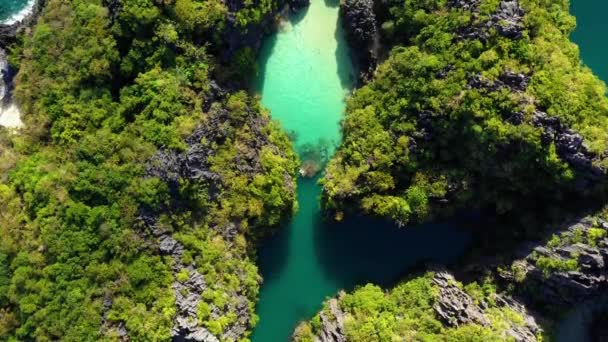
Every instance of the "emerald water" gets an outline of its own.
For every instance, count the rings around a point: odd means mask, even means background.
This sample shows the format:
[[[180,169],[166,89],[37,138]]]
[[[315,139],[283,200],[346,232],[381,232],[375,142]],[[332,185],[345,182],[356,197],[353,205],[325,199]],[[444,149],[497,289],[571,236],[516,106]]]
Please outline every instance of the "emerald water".
[[[298,322],[309,319],[320,309],[323,301],[343,289],[349,290],[369,282],[388,286],[401,278],[418,263],[424,261],[451,262],[464,251],[470,236],[453,226],[442,224],[420,227],[398,228],[376,220],[360,218],[351,218],[339,224],[323,221],[319,205],[320,188],[316,178],[298,180],[298,194],[299,210],[289,223],[275,236],[263,243],[259,250],[259,265],[264,281],[256,310],[260,320],[253,334],[252,342],[287,342]],[[262,96],[263,103],[286,130],[294,132],[296,149],[301,151],[304,144],[316,144],[321,140],[338,144],[340,137],[339,123],[344,111],[344,101],[354,82],[354,73],[338,19],[338,0],[313,0],[308,8],[286,20],[277,34],[268,38],[261,51],[260,70],[255,88]]]
[[[571,13],[577,17],[577,25],[576,29],[572,35],[572,39],[579,45],[582,58],[584,63],[592,69],[594,73],[606,82],[608,82],[608,44],[606,40],[606,35],[608,35],[608,22],[604,17],[608,10],[608,1],[571,0]]]

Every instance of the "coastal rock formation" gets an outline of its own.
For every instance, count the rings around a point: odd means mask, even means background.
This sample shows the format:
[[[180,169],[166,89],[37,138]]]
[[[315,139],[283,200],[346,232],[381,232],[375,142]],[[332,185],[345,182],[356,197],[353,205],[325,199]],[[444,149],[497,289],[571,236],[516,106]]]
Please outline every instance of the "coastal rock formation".
[[[449,326],[459,326],[465,324],[475,323],[484,326],[489,326],[491,323],[485,311],[489,308],[488,303],[482,301],[478,303],[468,294],[459,287],[453,275],[446,271],[441,269],[435,272],[433,279],[433,283],[439,288],[439,294],[433,308],[440,319],[443,323]],[[504,333],[516,341],[536,341],[539,334],[542,330],[533,316],[528,313],[523,304],[508,296],[501,294],[497,294],[493,298],[498,308],[505,308],[520,315],[523,319],[524,324],[511,324]]]
[[[553,8],[549,11],[539,4],[522,6],[518,0],[484,1],[454,0],[446,3],[411,3],[405,8],[392,7],[387,21],[392,31],[409,34],[403,46],[394,46],[388,59],[377,68],[373,80],[351,95],[343,125],[344,140],[331,161],[322,180],[325,205],[331,216],[341,217],[346,213],[362,212],[388,218],[400,225],[451,216],[459,210],[475,209],[488,217],[520,220],[520,226],[537,224],[532,222],[576,199],[598,201],[607,196],[607,156],[608,105],[602,83],[582,67],[579,58],[567,53],[569,42],[567,34],[547,37],[549,31],[558,29],[553,11],[567,16],[568,8]],[[546,51],[537,46],[544,38],[556,40],[551,45],[560,59],[543,58]],[[547,31],[539,29],[526,18],[543,12],[542,25]],[[363,13],[370,7],[355,1],[351,6],[355,14]],[[354,45],[369,38],[364,31],[350,30],[361,34],[352,39]],[[533,63],[523,49],[537,50]],[[368,16],[352,14],[351,21]]]
[[[535,302],[556,307],[567,308],[604,293],[608,288],[608,223],[601,218],[587,217],[560,230],[544,245],[534,247],[527,255],[513,263],[509,271],[502,272],[501,276],[506,280],[513,283],[524,285],[518,287],[522,293]]]
[[[45,4],[45,0],[36,0],[31,9],[22,19],[10,24],[0,24],[0,126],[13,127],[19,127],[22,125],[19,110],[13,100],[12,96],[13,86],[13,80],[17,72],[8,62],[7,50],[4,50],[14,43],[18,34],[26,33],[35,23]]]
[[[446,271],[441,270],[436,273],[432,280],[439,290],[439,294],[433,308],[440,320],[447,325],[454,326],[470,323],[477,323],[485,326],[489,325],[488,319],[484,316],[483,309],[474,303],[473,299],[469,295],[456,285],[456,281],[452,275]]]
[[[377,64],[377,45],[379,40],[376,17],[374,10],[374,2],[371,0],[346,0],[341,2],[340,7],[340,13],[347,40],[351,48],[351,52],[355,66],[360,71],[362,80],[366,80],[370,78]]]
[[[522,37],[523,29],[522,21],[525,14],[520,5],[518,0],[501,0],[496,11],[486,20],[473,25],[468,25],[460,29],[456,39],[479,39],[485,42],[490,36],[490,30],[495,29],[501,36],[512,39],[519,39]],[[472,12],[474,18],[478,18],[480,0],[452,0],[448,2],[448,8],[467,10]]]
[[[45,0],[36,0],[33,7],[31,12],[27,14],[24,18],[14,23],[8,24],[0,24],[0,48],[4,48],[14,42],[18,33],[21,33],[28,29],[34,25],[45,4]]]
[[[344,312],[339,307],[337,299],[333,298],[328,301],[329,312],[322,312],[319,314],[321,321],[321,329],[315,341],[316,342],[346,342],[346,339],[344,335]]]
[[[406,339],[418,340],[418,336],[433,336],[439,340],[445,340],[453,332],[470,327],[488,331],[485,337],[489,339],[496,338],[521,342],[537,341],[537,337],[541,335],[542,331],[534,316],[530,314],[520,302],[505,294],[493,293],[482,297],[474,296],[444,268],[433,266],[432,271],[423,277],[407,280],[385,294],[378,288],[368,285],[350,294],[342,292],[335,298],[329,299],[325,304],[324,308],[313,320],[315,324],[302,323],[294,333],[294,341],[336,342],[357,341],[354,325],[368,323],[367,328],[362,328],[369,334],[375,318],[385,315],[391,318],[382,322],[386,325],[381,328],[374,328],[376,335],[369,341],[379,341],[390,338],[394,340]],[[399,321],[415,319],[425,320],[426,324],[432,324],[429,320],[435,320],[444,327],[441,332],[426,332],[422,326]],[[426,300],[430,306],[429,316],[421,316],[420,310],[426,310]],[[409,295],[415,298],[412,303],[408,302]]]
[[[542,130],[542,144],[547,147],[554,145],[560,158],[570,165],[576,172],[577,181],[576,188],[578,192],[583,193],[591,190],[600,182],[606,174],[606,169],[598,166],[594,163],[605,156],[591,153],[581,135],[563,123],[560,118],[549,116],[546,112],[536,109],[527,121],[523,112],[519,111],[506,111],[503,115],[503,120],[518,127],[525,122]],[[530,82],[530,76],[521,73],[517,73],[507,70],[500,75],[496,80],[492,81],[487,80],[479,74],[473,75],[466,86],[470,89],[477,89],[489,92],[495,92],[506,89],[525,98],[523,94],[527,89]],[[527,104],[522,101],[522,106]]]

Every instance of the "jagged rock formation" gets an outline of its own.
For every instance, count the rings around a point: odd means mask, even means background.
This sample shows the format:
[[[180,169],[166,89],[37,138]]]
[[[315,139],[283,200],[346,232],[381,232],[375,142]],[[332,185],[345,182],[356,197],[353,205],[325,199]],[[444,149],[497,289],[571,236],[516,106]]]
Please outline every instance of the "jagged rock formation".
[[[523,27],[522,23],[524,12],[520,6],[518,0],[501,0],[495,13],[491,15],[487,21],[479,23],[475,25],[467,26],[463,28],[458,32],[457,39],[479,39],[485,42],[490,36],[489,29],[494,29],[502,36],[512,39],[518,39],[522,37]],[[473,18],[478,18],[480,1],[476,0],[452,0],[448,2],[448,7],[470,11],[473,13]]]
[[[6,59],[8,58],[6,48],[15,42],[17,35],[25,32],[34,25],[45,4],[45,0],[36,0],[31,12],[22,19],[12,24],[0,24],[0,125],[14,126],[16,127],[21,126],[20,114],[16,104],[13,103],[12,93],[13,89],[13,82],[16,72]]]
[[[434,284],[438,286],[439,294],[433,308],[441,321],[450,326],[456,326],[473,322],[482,325],[489,325],[488,319],[484,316],[483,309],[474,303],[473,299],[460,288],[456,284],[454,277],[447,272],[442,270],[436,273],[432,280]]]
[[[524,286],[519,286],[521,292],[534,302],[556,307],[567,308],[599,295],[608,290],[608,223],[601,218],[586,217],[573,224],[568,225],[557,233],[546,245],[536,246],[522,258],[514,262],[509,271],[501,273],[503,279]]]
[[[525,122],[542,130],[542,144],[547,147],[554,143],[558,156],[570,165],[576,172],[577,179],[576,188],[581,193],[588,191],[601,182],[606,173],[605,169],[596,165],[599,160],[604,157],[591,152],[585,143],[582,136],[566,125],[559,118],[549,116],[546,112],[536,109],[527,119],[522,111],[508,111],[503,113],[503,120],[517,127]],[[505,89],[524,98],[524,93],[527,89],[530,82],[530,76],[521,73],[517,73],[507,70],[494,81],[487,81],[479,73],[470,78],[467,87],[471,89],[477,89],[489,92],[495,92]],[[522,101],[522,105],[534,106],[534,104],[526,103]],[[510,153],[517,153],[511,147]]]
[[[534,316],[530,314],[520,302],[504,294],[492,294],[481,299],[466,292],[461,284],[444,268],[432,266],[431,276],[421,282],[428,281],[431,288],[420,289],[420,283],[411,287],[422,291],[432,291],[431,308],[433,314],[446,330],[434,336],[440,340],[445,340],[450,331],[469,326],[474,326],[494,331],[501,340],[512,340],[521,342],[535,341],[543,333]],[[393,306],[388,305],[380,298],[369,292],[353,301],[348,301],[348,294],[342,292],[338,296],[327,301],[323,309],[314,320],[316,322],[311,326],[305,323],[299,326],[294,333],[294,341],[337,342],[358,341],[349,338],[348,330],[355,324],[354,320],[363,319],[372,325],[374,314],[371,308],[376,304],[388,311],[388,316],[395,315],[396,322],[400,320],[422,319],[416,310],[424,310],[425,304],[421,297],[416,304],[400,304],[407,302],[407,298],[399,298],[409,294],[406,289],[398,287],[390,291],[385,296],[394,298]],[[376,330],[377,335],[368,331],[370,341],[382,341],[388,338],[397,339],[417,340],[416,336],[429,336],[429,332],[407,330],[405,322],[402,330],[396,329],[387,335],[387,331]],[[497,313],[503,316],[500,325],[496,325]],[[519,317],[513,321],[505,317]],[[421,306],[412,309],[406,305]],[[413,278],[414,283],[422,278]],[[363,318],[356,315],[363,312]],[[400,326],[399,323],[390,322],[396,326]],[[379,309],[383,314],[387,314],[383,309]],[[346,300],[349,304],[341,304]],[[372,304],[374,300],[380,302]],[[404,333],[408,336],[399,335]]]
[[[314,341],[323,342],[346,342],[346,339],[344,335],[344,312],[339,307],[337,299],[333,298],[328,301],[329,313],[321,312],[320,317],[322,326],[319,334]]]
[[[439,294],[436,302],[433,308],[437,315],[443,323],[449,326],[459,326],[465,324],[475,323],[484,326],[490,326],[490,321],[485,312],[488,308],[488,303],[482,301],[476,304],[472,297],[456,285],[456,280],[450,273],[444,270],[438,270],[433,277],[433,283],[439,287]],[[524,319],[524,325],[519,325],[511,324],[505,332],[505,334],[516,341],[536,341],[539,334],[542,330],[534,318],[528,313],[523,304],[508,296],[502,294],[498,294],[493,298],[496,302],[498,307],[502,308],[506,308],[521,315]]]
[[[347,0],[340,3],[340,13],[347,40],[351,47],[351,53],[355,66],[360,72],[360,80],[368,80],[372,75],[377,63],[378,33],[376,18],[374,11],[374,2],[371,0]]]

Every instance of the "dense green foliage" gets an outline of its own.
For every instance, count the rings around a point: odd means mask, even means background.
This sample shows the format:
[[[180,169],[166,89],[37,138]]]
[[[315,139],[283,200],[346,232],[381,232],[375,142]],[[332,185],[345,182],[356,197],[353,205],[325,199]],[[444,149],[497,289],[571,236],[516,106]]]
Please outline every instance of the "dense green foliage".
[[[605,85],[581,64],[577,47],[567,39],[576,22],[569,14],[569,1],[524,0],[518,1],[525,14],[513,25],[520,30],[521,38],[514,38],[500,33],[498,27],[502,22],[490,24],[502,1],[482,0],[470,10],[450,6],[447,1],[403,0],[389,2],[384,25],[384,39],[396,45],[386,61],[378,67],[373,81],[356,91],[348,103],[343,129],[344,141],[327,169],[327,174],[323,180],[326,207],[341,217],[343,211],[362,210],[367,213],[389,218],[402,224],[430,219],[437,215],[450,214],[456,208],[480,209],[493,215],[538,217],[540,209],[556,208],[576,195],[593,195],[604,192],[604,181],[596,181],[582,189],[578,187],[585,174],[559,155],[554,141],[544,141],[542,128],[534,124],[535,112],[542,111],[580,134],[596,168],[606,172],[605,152],[608,145],[608,103]],[[529,77],[528,84],[521,89],[500,85],[500,77],[508,72]],[[511,119],[521,115],[521,123]]]
[[[387,292],[383,291],[380,287],[370,284],[360,288],[349,294],[341,294],[337,305],[345,315],[343,319],[345,336],[348,341],[455,341],[502,341],[510,339],[504,333],[509,327],[522,325],[524,318],[518,313],[508,308],[497,306],[494,300],[496,293],[495,287],[489,281],[481,285],[474,283],[464,286],[459,283],[455,285],[460,287],[479,304],[482,301],[487,304],[486,314],[490,324],[486,326],[474,323],[465,324],[457,327],[446,327],[436,316],[433,307],[439,294],[437,286],[432,282],[433,272],[403,282]],[[312,342],[321,328],[321,317],[318,313],[311,321],[301,324],[294,335],[295,342]],[[333,321],[335,318],[326,303],[321,313]]]
[[[0,130],[0,326],[0,340],[77,341],[117,340],[120,326],[124,326],[132,341],[169,340],[176,311],[172,282],[189,277],[185,269],[174,275],[172,267],[176,261],[159,253],[158,242],[139,218],[143,210],[158,219],[157,226],[173,235],[185,248],[181,263],[195,266],[209,285],[202,295],[198,323],[219,337],[236,321],[236,293],[248,299],[247,313],[253,317],[246,325],[249,330],[255,323],[253,306],[261,279],[251,258],[252,245],[247,243],[290,215],[295,203],[294,182],[297,160],[288,140],[256,100],[241,92],[225,96],[213,95],[212,76],[223,71],[212,51],[217,51],[228,11],[222,2],[186,0],[168,1],[139,0],[125,1],[113,15],[100,0],[49,0],[37,25],[14,50],[12,60],[20,63],[15,94],[27,126],[16,136]],[[220,177],[213,181],[182,177],[174,185],[148,173],[159,150],[166,154],[187,152],[186,137],[220,119],[221,137],[194,142],[210,153],[207,169]],[[265,1],[261,4],[249,2],[236,14],[242,27],[256,22],[276,4]],[[224,226],[236,226],[236,236],[224,237]],[[218,309],[219,316],[209,317],[210,308]],[[106,297],[111,299],[111,307],[104,309]]]

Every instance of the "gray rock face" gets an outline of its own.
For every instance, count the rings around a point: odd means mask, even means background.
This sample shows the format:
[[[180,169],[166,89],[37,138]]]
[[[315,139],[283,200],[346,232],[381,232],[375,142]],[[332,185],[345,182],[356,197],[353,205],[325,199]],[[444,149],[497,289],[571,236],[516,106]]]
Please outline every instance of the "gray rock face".
[[[254,110],[247,108],[244,115],[236,119],[221,105],[229,92],[212,82],[210,91],[204,96],[207,115],[204,125],[198,126],[186,140],[187,148],[182,152],[167,149],[159,151],[147,164],[146,173],[147,177],[157,177],[169,185],[172,199],[165,211],[180,210],[179,190],[180,182],[185,179],[206,185],[209,200],[214,201],[220,194],[224,183],[219,175],[210,171],[211,167],[210,158],[216,154],[213,145],[223,145],[230,134],[229,127],[247,124],[254,138],[247,141],[247,145],[239,150],[231,167],[252,178],[263,171],[260,161],[260,150],[271,143],[263,130],[268,120],[258,116]],[[215,289],[213,284],[206,283],[205,276],[198,271],[195,263],[185,264],[181,261],[185,250],[183,245],[173,237],[172,233],[158,224],[158,214],[141,207],[140,219],[144,227],[141,234],[150,247],[173,259],[172,271],[175,279],[172,285],[175,298],[176,314],[172,331],[173,338],[178,341],[198,341],[215,342],[220,340],[237,341],[243,338],[251,324],[251,318],[249,310],[249,298],[243,295],[246,289],[240,288],[224,295],[231,298],[230,302],[221,308],[203,299],[202,295],[208,289]],[[230,313],[236,314],[236,323],[224,328],[222,336],[214,336],[199,322],[198,315],[199,306],[203,301],[211,308],[211,319],[217,319]],[[215,225],[211,222],[211,229],[216,230],[229,244],[242,228],[238,223]],[[292,183],[292,178],[288,175],[286,182]],[[184,271],[188,275],[184,279]]]
[[[457,34],[457,39],[478,39],[485,43],[490,36],[491,30],[495,30],[499,35],[513,39],[520,39],[523,35],[524,28],[522,22],[525,13],[519,4],[519,0],[502,0],[499,5],[495,13],[492,14],[489,19],[479,24],[463,27]],[[479,0],[450,0],[448,3],[448,8],[470,11],[473,12],[473,18],[476,19],[479,15]]]
[[[486,326],[490,324],[489,320],[484,316],[483,309],[474,303],[473,299],[466,293],[457,286],[454,277],[446,271],[442,270],[436,272],[432,282],[439,287],[440,291],[437,301],[433,307],[438,317],[448,326],[458,326],[463,324],[472,323],[480,324]]]
[[[523,27],[521,23],[524,15],[523,9],[519,6],[519,2],[516,0],[502,0],[499,5],[498,9],[495,14],[491,18],[491,22],[490,26],[496,28],[496,29],[500,35],[513,39],[518,39],[522,37]]]
[[[441,321],[448,326],[458,326],[469,323],[474,323],[486,326],[490,325],[490,321],[485,312],[487,308],[485,303],[476,304],[474,300],[465,292],[456,285],[456,281],[452,275],[444,270],[438,268],[433,279],[433,283],[439,287],[439,295],[433,309]],[[508,327],[506,333],[516,341],[537,341],[536,336],[542,331],[536,322],[533,316],[530,315],[522,304],[510,297],[500,294],[495,296],[496,304],[500,307],[505,307],[518,313],[524,320],[524,324],[520,325],[512,325]]]
[[[584,144],[582,136],[563,124],[559,118],[551,117],[547,114],[538,110],[533,113],[532,124],[535,126],[543,129],[542,142],[546,145],[554,143],[559,157],[570,165],[577,173],[577,190],[581,193],[590,189],[605,177],[605,170],[593,164],[593,160],[598,157],[591,153]]]
[[[560,231],[562,244],[558,246],[537,246],[520,260],[515,262],[511,272],[506,272],[500,275],[509,282],[516,282],[517,276],[514,269],[518,269],[517,273],[526,274],[520,291],[534,301],[542,304],[560,307],[569,307],[600,295],[608,289],[608,238],[599,239],[594,246],[589,244],[587,238],[590,228],[596,228],[606,230],[606,221],[601,221],[595,226],[591,218],[585,218],[573,224],[567,226]],[[543,270],[537,266],[536,261],[540,257],[545,257],[556,261],[563,262],[575,258],[578,262],[578,269],[573,271]]]
[[[456,327],[467,324],[477,324],[490,327],[491,321],[486,311],[491,307],[485,302],[478,303],[468,294],[459,287],[453,275],[442,267],[434,266],[431,270],[435,273],[432,282],[439,291],[436,302],[432,307],[438,319],[447,327]],[[523,319],[523,323],[512,324],[506,328],[505,333],[509,338],[519,342],[537,341],[537,337],[542,331],[534,318],[519,301],[502,294],[497,294],[494,298],[497,308],[507,308],[520,315]],[[328,301],[329,311],[329,316],[325,310],[319,314],[321,325],[314,338],[314,342],[347,342],[344,332],[345,313],[339,307],[338,299],[333,298]]]
[[[340,13],[347,40],[351,48],[351,53],[355,64],[362,74],[362,79],[367,79],[372,75],[377,63],[377,42],[379,38],[377,27],[378,26],[374,9],[374,4],[372,0],[346,0],[341,2]]]
[[[593,161],[599,157],[590,152],[584,143],[583,137],[563,123],[559,118],[549,116],[546,112],[536,109],[528,123],[542,130],[542,143],[546,146],[554,143],[559,157],[570,165],[577,172],[576,191],[583,193],[590,190],[606,176],[606,170],[594,165]],[[491,81],[484,79],[480,74],[474,75],[470,78],[467,85],[467,89],[482,89],[489,92],[499,91],[501,89],[507,89],[515,93],[521,93],[526,90],[531,78],[527,75],[506,70],[498,79]],[[503,120],[514,125],[520,125],[525,121],[524,114],[520,112],[503,113]]]
[[[315,337],[315,342],[347,342],[346,338],[344,335],[344,314],[339,307],[337,299],[333,298],[329,302],[329,309],[334,318],[327,317],[323,311],[320,315],[322,327],[321,331],[319,335]]]

